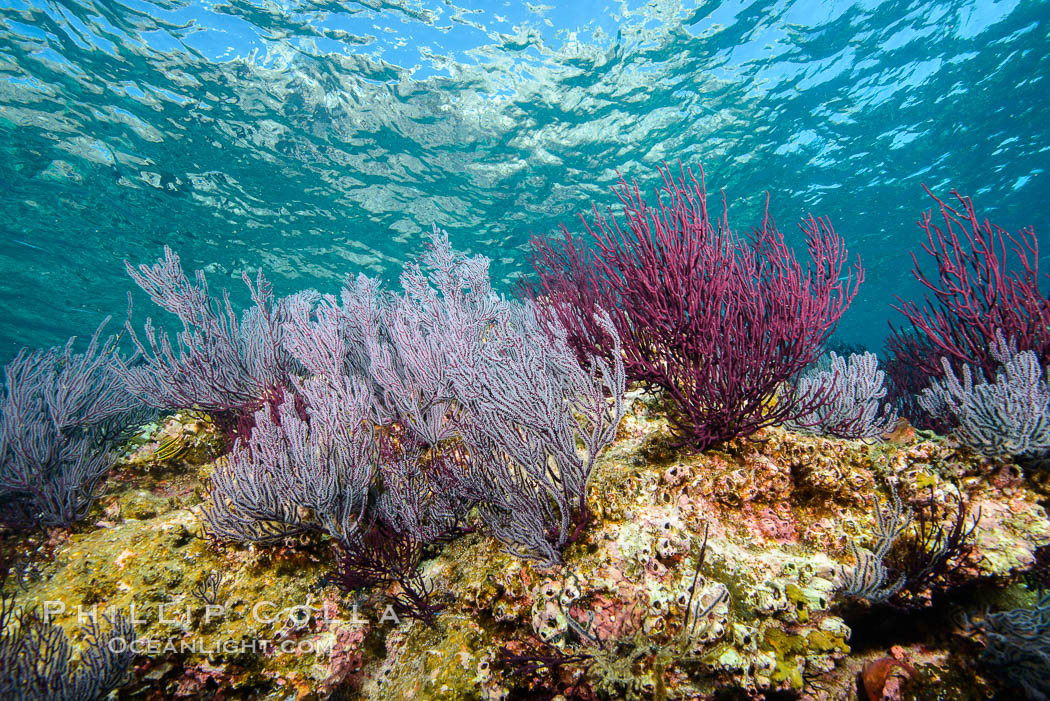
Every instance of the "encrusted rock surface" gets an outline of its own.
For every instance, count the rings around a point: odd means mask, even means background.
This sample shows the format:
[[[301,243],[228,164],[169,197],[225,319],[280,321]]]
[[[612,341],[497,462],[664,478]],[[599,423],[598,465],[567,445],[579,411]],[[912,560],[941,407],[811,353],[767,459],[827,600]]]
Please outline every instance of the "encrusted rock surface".
[[[197,510],[209,461],[222,452],[218,436],[201,416],[179,415],[143,434],[121,465],[89,523],[22,544],[37,551],[23,558],[19,604],[66,607],[54,620],[75,631],[78,611],[136,608],[136,634],[154,649],[139,657],[134,681],[119,694],[128,698],[395,698],[440,699],[588,698],[687,699],[757,698],[776,690],[811,699],[856,699],[857,675],[907,698],[935,698],[915,689],[995,689],[974,658],[981,649],[950,611],[978,612],[1033,563],[1035,549],[1050,542],[1050,522],[1031,483],[1014,466],[967,455],[941,439],[898,430],[890,441],[870,443],[827,439],[771,429],[700,455],[676,448],[651,399],[635,391],[616,443],[605,453],[592,479],[589,501],[596,519],[553,569],[515,558],[482,533],[466,535],[429,553],[423,569],[443,607],[434,629],[396,616],[377,591],[343,594],[328,581],[334,560],[328,544],[318,537],[270,548],[223,545],[204,538]],[[910,616],[842,600],[843,575],[855,564],[851,547],[873,548],[877,505],[886,503],[897,493],[905,507],[934,504],[946,524],[963,498],[977,523],[970,552],[931,587],[931,632],[903,632],[896,641],[871,628],[872,616]]]

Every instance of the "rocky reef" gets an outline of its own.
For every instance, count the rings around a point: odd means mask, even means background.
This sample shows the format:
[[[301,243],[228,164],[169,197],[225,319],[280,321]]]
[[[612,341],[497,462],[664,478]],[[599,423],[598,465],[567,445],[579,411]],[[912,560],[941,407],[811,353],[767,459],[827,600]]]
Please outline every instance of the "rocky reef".
[[[85,523],[17,541],[14,572],[6,584],[20,606],[40,609],[74,636],[88,616],[114,609],[133,614],[138,648],[133,681],[119,692],[120,698],[387,699],[520,699],[973,698],[1008,692],[1007,682],[981,662],[980,618],[989,607],[1000,609],[1032,602],[1036,593],[1021,583],[1050,541],[1046,487],[1014,464],[976,456],[933,434],[918,434],[905,424],[879,442],[830,439],[770,428],[701,453],[677,448],[653,397],[633,390],[616,442],[603,455],[592,477],[588,506],[594,519],[553,568],[512,557],[492,538],[478,531],[427,549],[422,571],[440,609],[434,628],[401,615],[380,589],[343,592],[334,584],[332,546],[317,534],[271,547],[226,545],[206,538],[198,514],[221,439],[205,416],[184,412],[143,430],[116,468],[108,492]],[[899,533],[899,549],[932,553],[959,520],[962,538],[937,567],[882,601],[845,594],[862,554],[876,551],[885,512],[896,499],[907,512],[924,515]]]

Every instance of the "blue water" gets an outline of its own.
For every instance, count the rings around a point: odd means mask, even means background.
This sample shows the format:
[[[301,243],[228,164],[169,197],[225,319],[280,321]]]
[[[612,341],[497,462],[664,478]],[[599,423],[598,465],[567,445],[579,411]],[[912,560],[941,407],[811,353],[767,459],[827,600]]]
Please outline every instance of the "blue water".
[[[124,317],[130,284],[122,261],[151,262],[170,243],[188,269],[205,268],[213,288],[226,286],[245,302],[240,271],[263,267],[280,295],[311,287],[334,292],[345,273],[361,270],[393,277],[434,223],[448,230],[456,247],[493,258],[493,275],[506,283],[525,270],[529,236],[568,223],[578,230],[577,213],[616,202],[610,191],[618,170],[651,191],[661,160],[706,167],[710,192],[725,191],[732,223],[744,231],[757,222],[768,189],[772,214],[797,245],[796,222],[806,212],[828,216],[867,268],[867,280],[839,329],[842,340],[880,347],[894,296],[920,293],[908,270],[921,235],[915,220],[932,204],[920,183],[945,196],[952,186],[974,197],[980,213],[1010,230],[1034,224],[1044,267],[1050,270],[1047,212],[1050,151],[1050,5],[1042,2],[609,2],[362,1],[354,2],[1,2],[0,17],[0,357],[6,361],[21,345],[49,346],[90,331],[108,314]],[[135,316],[155,311],[139,292]]]

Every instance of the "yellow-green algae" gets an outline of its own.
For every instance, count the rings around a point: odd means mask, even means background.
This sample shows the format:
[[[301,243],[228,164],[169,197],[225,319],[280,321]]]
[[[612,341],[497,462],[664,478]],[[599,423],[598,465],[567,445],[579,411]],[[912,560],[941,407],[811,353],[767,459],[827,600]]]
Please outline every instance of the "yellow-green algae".
[[[832,607],[844,568],[852,565],[848,543],[872,544],[875,500],[886,501],[891,486],[907,504],[932,497],[947,507],[961,494],[982,511],[972,555],[960,567],[969,579],[1003,580],[1031,565],[1034,548],[1050,542],[1050,524],[1029,481],[1020,478],[1015,468],[968,455],[944,441],[911,435],[898,442],[876,444],[811,437],[773,428],[700,455],[677,450],[652,401],[634,392],[616,443],[602,456],[592,480],[588,501],[597,518],[580,540],[566,549],[562,566],[545,569],[506,554],[493,539],[475,532],[442,547],[423,569],[443,608],[434,630],[411,620],[380,622],[382,591],[356,599],[326,584],[333,562],[326,543],[316,538],[274,547],[223,546],[200,537],[198,473],[206,475],[220,439],[199,414],[177,416],[138,442],[91,519],[67,538],[53,537],[53,560],[34,563],[19,603],[29,606],[60,599],[71,612],[79,605],[138,609],[141,638],[194,642],[212,652],[166,652],[141,662],[128,694],[161,698],[196,696],[209,686],[222,688],[227,698],[324,698],[336,689],[348,698],[489,699],[528,694],[542,684],[557,692],[580,680],[604,698],[708,698],[720,689],[734,686],[755,697],[774,689],[801,691],[810,698],[853,698],[856,672],[848,626]],[[501,650],[589,656],[561,670],[559,678],[522,672],[499,662]],[[206,606],[192,591],[214,571],[224,574],[218,591],[227,613],[205,623]],[[258,641],[303,643],[301,654],[228,650],[225,643]],[[262,599],[287,613],[265,623],[252,619],[251,606]],[[183,618],[189,605],[189,620],[160,621],[159,605],[168,604]],[[693,614],[687,608],[701,547],[706,555],[696,580]],[[76,615],[57,619],[67,629],[76,628]]]

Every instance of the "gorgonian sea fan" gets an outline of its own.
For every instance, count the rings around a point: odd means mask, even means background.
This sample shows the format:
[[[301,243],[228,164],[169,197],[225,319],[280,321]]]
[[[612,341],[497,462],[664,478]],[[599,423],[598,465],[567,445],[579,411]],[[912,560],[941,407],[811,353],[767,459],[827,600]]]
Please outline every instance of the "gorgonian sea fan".
[[[456,254],[444,233],[435,230],[421,265],[409,264],[401,278],[403,294],[385,293],[379,283],[361,276],[348,280],[340,303],[332,296],[290,300],[284,311],[283,346],[310,377],[291,376],[288,397],[303,404],[266,405],[255,412],[253,433],[240,437],[212,477],[210,505],[202,513],[211,534],[235,541],[272,542],[308,531],[325,531],[342,546],[349,570],[358,571],[384,558],[414,553],[420,549],[386,550],[363,540],[376,524],[410,543],[425,544],[453,535],[474,507],[488,530],[514,553],[553,565],[590,520],[586,489],[599,453],[614,439],[623,411],[624,371],[619,352],[580,364],[562,332],[546,337],[532,304],[506,300],[492,291],[486,257]],[[619,338],[608,315],[597,318],[616,349]]]
[[[624,367],[618,352],[610,363],[599,357],[579,362],[562,332],[545,337],[532,303],[519,304],[496,295],[490,286],[488,258],[454,253],[444,232],[435,231],[421,265],[409,264],[400,278],[404,293],[390,300],[383,313],[386,340],[377,336],[368,341],[372,378],[384,396],[383,406],[427,445],[459,441],[466,456],[466,468],[456,488],[466,502],[478,502],[479,514],[489,530],[515,554],[554,564],[560,559],[559,552],[587,522],[586,490],[598,453],[612,441],[623,413]],[[602,313],[594,322],[606,328],[614,345],[619,341],[607,316]]]
[[[131,644],[136,640],[132,620],[121,611],[112,617],[100,616],[111,625],[104,630],[96,617],[88,617],[89,621],[81,630],[81,649],[78,657],[75,653],[75,645],[64,629],[37,611],[16,606],[12,595],[0,595],[0,698],[19,699],[26,701],[95,701],[108,698],[111,692],[128,682],[135,657]]]
[[[84,517],[97,495],[98,487],[114,461],[113,449],[126,439],[130,428],[146,417],[138,401],[131,395],[115,371],[115,339],[100,336],[108,318],[92,336],[84,353],[73,353],[74,337],[64,347],[33,351],[24,348],[4,369],[4,383],[0,396],[0,523],[21,527],[69,525]]]
[[[980,373],[965,365],[958,377],[946,357],[941,360],[945,376],[931,383],[918,397],[918,403],[932,416],[956,427],[953,435],[964,445],[987,456],[1011,455],[1026,464],[1044,465],[1050,457],[1050,367],[1044,368],[1033,350],[1018,351],[1015,343],[1009,342],[998,332],[996,342],[990,350],[990,357],[1001,366],[993,381],[980,382]]]
[[[932,345],[926,337],[912,329],[902,332],[907,339],[907,344],[897,343],[892,339],[887,343],[888,355],[883,365],[885,370],[888,388],[887,399],[915,427],[946,434],[952,427],[942,419],[931,416],[923,409],[918,400],[920,393],[930,384],[931,376],[922,369],[920,360],[924,358],[937,357]]]
[[[957,210],[927,191],[939,206],[944,228],[936,226],[932,211],[924,212],[920,224],[927,235],[922,247],[935,261],[936,275],[926,275],[913,253],[913,274],[932,295],[921,304],[899,298],[897,309],[909,320],[911,329],[898,330],[891,325],[892,335],[888,343],[890,351],[921,371],[929,379],[943,376],[942,356],[956,372],[965,365],[976,366],[988,380],[993,380],[1000,365],[993,353],[997,331],[1015,343],[1019,351],[1033,351],[1044,365],[1050,362],[1050,299],[1039,290],[1039,260],[1038,239],[1030,226],[1014,236],[986,220],[980,221],[970,198],[952,192],[961,207]]]
[[[289,377],[302,369],[284,346],[285,328],[293,313],[320,300],[318,293],[308,290],[279,300],[260,270],[254,284],[245,272],[242,276],[254,304],[238,316],[225,289],[220,300],[211,297],[204,272],[196,271],[193,283],[182,270],[178,255],[166,246],[163,258],[152,265],[126,266],[129,275],[159,306],[176,316],[184,328],[172,340],[167,333],[158,330],[147,317],[144,336],[140,338],[129,319],[125,327],[137,351],[134,363],[118,360],[121,377],[130,389],[148,405],[160,409],[196,408],[211,412],[231,437],[248,437],[255,412],[265,404],[275,411],[291,387]]]
[[[201,515],[211,533],[222,538],[244,542],[272,543],[307,531],[324,531],[345,545],[356,539],[368,504],[369,490],[377,469],[378,451],[374,437],[373,400],[367,387],[345,376],[294,379],[296,395],[302,397],[307,407],[304,419],[289,400],[275,409],[267,405],[255,413],[255,427],[249,437],[237,439],[231,452],[218,465],[210,482],[210,502]]]
[[[829,399],[826,393],[805,397],[795,388],[796,373],[817,358],[864,277],[859,262],[844,275],[848,251],[827,220],[810,217],[802,222],[810,261],[801,266],[766,211],[761,228],[742,238],[729,228],[724,201],[722,216],[714,222],[709,218],[704,184],[685,171],[676,179],[663,167],[664,185],[654,208],[647,204],[636,185],[630,186],[622,177],[616,189],[627,224],[623,229],[612,214],[601,215],[595,206],[593,226],[584,221],[588,236],[575,237],[564,227],[560,242],[534,238],[532,260],[537,275],[525,288],[543,304],[549,319],[570,328],[572,344],[581,357],[610,350],[610,345],[594,314],[600,308],[608,311],[621,338],[628,377],[662,390],[670,400],[669,419],[679,439],[701,448],[809,413]]]
[[[831,352],[829,357],[821,359],[816,366],[802,373],[798,383],[798,392],[807,399],[816,395],[827,395],[828,399],[811,412],[787,422],[787,426],[792,429],[845,438],[871,438],[891,431],[897,422],[897,411],[889,404],[881,401],[887,394],[884,372],[879,369],[877,356],[873,353],[852,354],[847,358]]]

